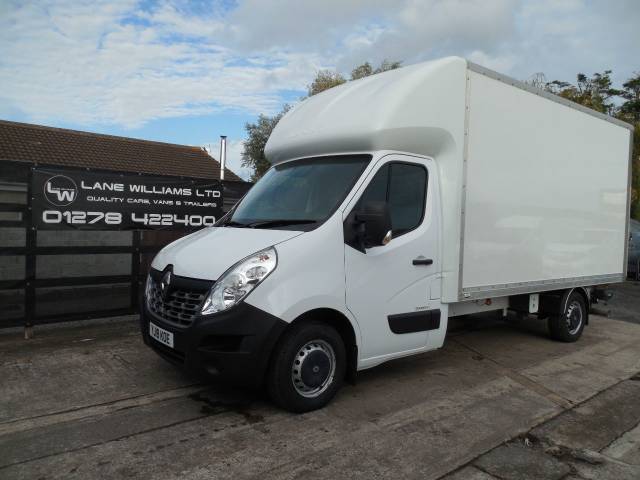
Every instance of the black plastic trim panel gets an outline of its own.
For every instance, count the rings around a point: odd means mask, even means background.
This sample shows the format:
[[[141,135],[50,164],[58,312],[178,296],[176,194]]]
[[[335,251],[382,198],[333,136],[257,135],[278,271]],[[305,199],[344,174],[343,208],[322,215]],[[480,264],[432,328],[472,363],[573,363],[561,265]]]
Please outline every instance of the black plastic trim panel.
[[[391,331],[396,334],[400,334],[413,333],[423,331],[434,330],[440,328],[440,321],[441,313],[439,309],[435,309],[433,310],[429,310],[391,315],[388,316],[388,321]]]
[[[227,310],[211,315],[198,315],[190,326],[179,328],[163,319],[153,317],[146,306],[141,309],[141,326],[144,342],[161,356],[172,363],[180,365],[191,372],[208,379],[214,378],[237,386],[258,387],[262,385],[274,346],[288,323],[244,301]],[[169,348],[159,343],[149,336],[149,321],[174,334],[174,348]]]

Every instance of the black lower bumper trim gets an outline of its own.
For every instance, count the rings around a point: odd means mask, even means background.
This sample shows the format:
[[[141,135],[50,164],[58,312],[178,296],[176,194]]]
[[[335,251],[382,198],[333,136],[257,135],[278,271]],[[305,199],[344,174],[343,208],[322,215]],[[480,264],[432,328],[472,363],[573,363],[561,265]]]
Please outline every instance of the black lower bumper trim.
[[[198,316],[190,327],[178,328],[159,319],[143,307],[141,317],[141,326],[144,342],[165,359],[184,368],[193,373],[209,378],[215,377],[234,385],[250,387],[259,387],[263,382],[273,348],[288,323],[247,303],[242,303],[227,311],[208,316]],[[174,348],[167,347],[149,336],[149,321],[174,334]]]

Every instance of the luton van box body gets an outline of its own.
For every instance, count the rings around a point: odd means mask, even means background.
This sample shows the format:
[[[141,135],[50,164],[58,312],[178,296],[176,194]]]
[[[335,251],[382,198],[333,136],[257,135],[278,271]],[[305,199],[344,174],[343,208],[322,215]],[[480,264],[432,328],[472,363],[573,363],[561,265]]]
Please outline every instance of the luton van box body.
[[[305,100],[282,118],[269,140],[265,153],[274,166],[217,225],[168,245],[154,260],[145,295],[142,322],[144,340],[165,358],[211,376],[246,385],[266,385],[276,403],[297,412],[320,407],[330,400],[344,379],[353,378],[356,371],[393,359],[442,347],[449,317],[489,310],[513,310],[547,320],[552,338],[576,341],[587,323],[593,287],[625,280],[628,228],[631,131],[628,125],[457,58],[448,58],[383,73],[337,87]]]

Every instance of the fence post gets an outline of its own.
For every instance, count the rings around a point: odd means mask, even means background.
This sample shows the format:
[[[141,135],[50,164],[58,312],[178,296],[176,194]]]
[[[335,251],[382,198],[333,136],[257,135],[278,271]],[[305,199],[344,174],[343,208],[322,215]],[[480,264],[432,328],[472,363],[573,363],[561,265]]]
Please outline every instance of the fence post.
[[[27,181],[27,208],[24,215],[26,249],[25,260],[25,280],[24,301],[25,323],[24,338],[29,339],[33,337],[33,320],[35,316],[35,290],[36,266],[37,232],[33,216],[33,198],[32,183],[34,167],[30,167],[28,172]]]
[[[140,251],[141,235],[141,230],[133,230],[132,235],[131,275],[131,307],[137,312],[139,305],[140,283],[140,269],[141,255]]]

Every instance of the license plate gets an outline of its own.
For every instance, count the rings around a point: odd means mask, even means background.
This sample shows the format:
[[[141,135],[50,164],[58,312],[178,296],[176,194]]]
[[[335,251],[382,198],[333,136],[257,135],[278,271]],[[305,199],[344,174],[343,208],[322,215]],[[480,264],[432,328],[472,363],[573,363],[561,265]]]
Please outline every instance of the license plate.
[[[150,322],[149,325],[149,332],[150,336],[159,342],[169,347],[174,348],[174,342],[173,333],[166,330]]]

